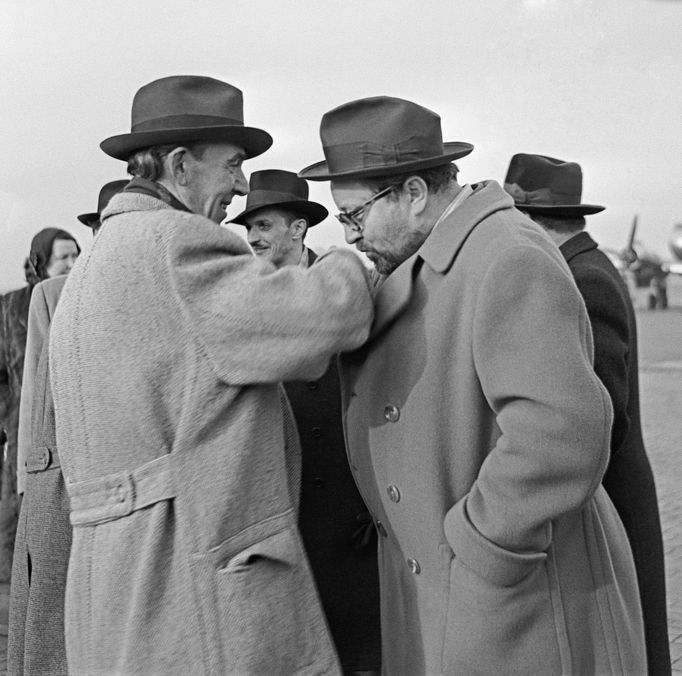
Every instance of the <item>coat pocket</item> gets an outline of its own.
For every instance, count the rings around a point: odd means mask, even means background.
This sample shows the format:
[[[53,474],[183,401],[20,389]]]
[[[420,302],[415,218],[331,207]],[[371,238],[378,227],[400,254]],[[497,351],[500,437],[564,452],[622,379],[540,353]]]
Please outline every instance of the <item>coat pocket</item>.
[[[219,673],[284,675],[334,672],[336,660],[308,566],[294,524],[286,525],[277,519],[253,526],[206,553],[194,555],[192,565],[201,583],[199,603],[203,611],[208,643],[219,647],[214,656]]]

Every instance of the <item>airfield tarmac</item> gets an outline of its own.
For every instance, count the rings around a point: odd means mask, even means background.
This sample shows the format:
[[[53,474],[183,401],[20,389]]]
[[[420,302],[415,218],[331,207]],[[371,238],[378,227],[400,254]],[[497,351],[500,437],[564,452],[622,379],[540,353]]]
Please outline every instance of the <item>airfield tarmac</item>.
[[[682,276],[669,280],[669,294],[670,308],[665,311],[651,311],[646,309],[646,290],[633,290],[633,299],[637,312],[639,339],[640,377],[640,393],[644,438],[656,479],[665,547],[669,629],[673,674],[682,674]],[[0,584],[0,676],[6,673],[7,623],[9,584]]]

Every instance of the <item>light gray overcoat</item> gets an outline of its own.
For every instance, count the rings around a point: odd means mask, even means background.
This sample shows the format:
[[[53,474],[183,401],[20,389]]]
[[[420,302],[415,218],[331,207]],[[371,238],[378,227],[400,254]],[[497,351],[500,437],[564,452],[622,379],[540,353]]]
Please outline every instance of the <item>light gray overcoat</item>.
[[[114,197],[103,214],[103,226],[90,252],[82,256],[68,278],[51,330],[50,356],[59,449],[72,507],[73,541],[66,593],[66,640],[70,674],[337,674],[337,661],[297,529],[293,486],[289,486],[280,393],[274,382],[321,376],[332,353],[357,347],[366,339],[373,314],[368,281],[361,263],[350,251],[331,252],[307,271],[293,266],[280,271],[253,256],[241,238],[200,216],[178,211],[150,196],[124,192]]]
[[[631,551],[621,522],[600,483],[608,458],[612,415],[608,395],[592,369],[591,331],[584,304],[560,252],[541,229],[514,209],[512,200],[495,182],[481,184],[378,289],[371,338],[364,347],[343,359],[348,457],[380,534],[383,670],[389,676],[477,675],[645,674],[646,666],[641,612]]]

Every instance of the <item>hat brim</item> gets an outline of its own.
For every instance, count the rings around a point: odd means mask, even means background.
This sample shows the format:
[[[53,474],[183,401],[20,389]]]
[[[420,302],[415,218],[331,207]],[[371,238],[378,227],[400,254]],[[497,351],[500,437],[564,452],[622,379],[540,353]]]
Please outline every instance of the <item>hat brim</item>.
[[[330,173],[327,162],[323,161],[310,165],[299,172],[298,176],[307,180],[316,181],[382,176],[386,176],[435,167],[463,157],[471,153],[475,147],[471,144],[462,142],[447,142],[443,144],[444,153],[441,155],[403,163],[356,169],[342,172]]]
[[[594,214],[598,213],[604,210],[605,206],[587,204],[571,205],[545,205],[533,204],[515,203],[516,208],[522,211],[532,214],[565,217],[575,217]]]
[[[270,134],[261,129],[249,127],[225,125],[159,130],[127,133],[109,137],[100,143],[100,148],[108,155],[117,159],[126,161],[136,151],[152,146],[177,142],[184,143],[199,141],[227,141],[244,148],[247,159],[255,157],[263,153],[272,146],[273,140]]]
[[[308,219],[308,227],[312,227],[323,221],[329,214],[328,210],[322,205],[308,200],[295,200],[265,204],[259,204],[245,210],[237,216],[228,222],[234,223],[245,226],[247,217],[262,209],[275,208],[289,209],[304,214]]]
[[[100,221],[100,214],[95,212],[93,213],[89,213],[78,215],[77,218],[80,222],[88,227],[93,227],[92,223]]]

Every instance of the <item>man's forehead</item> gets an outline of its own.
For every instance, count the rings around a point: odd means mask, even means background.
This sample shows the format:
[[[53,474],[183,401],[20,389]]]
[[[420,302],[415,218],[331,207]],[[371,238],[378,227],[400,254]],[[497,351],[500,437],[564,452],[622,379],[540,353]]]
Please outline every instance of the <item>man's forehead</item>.
[[[366,201],[372,194],[372,190],[365,184],[358,180],[345,180],[343,181],[331,181],[331,188],[332,196],[337,206],[345,210],[350,210],[356,206]]]
[[[244,148],[229,142],[217,142],[208,144],[208,151],[211,155],[228,161],[237,160],[244,160],[246,157],[246,153]]]
[[[287,212],[284,208],[280,209],[276,207],[265,207],[260,209],[245,217],[246,223],[250,226],[266,222],[270,223],[286,219]]]

